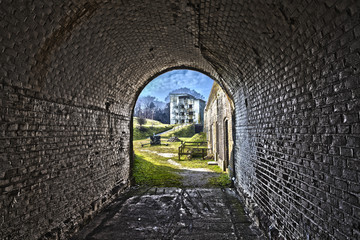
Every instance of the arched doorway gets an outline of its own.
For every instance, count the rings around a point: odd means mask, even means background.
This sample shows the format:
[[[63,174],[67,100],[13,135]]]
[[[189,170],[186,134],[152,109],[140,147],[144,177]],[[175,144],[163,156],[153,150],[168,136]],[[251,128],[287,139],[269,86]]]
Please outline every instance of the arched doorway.
[[[136,164],[144,160],[145,151],[144,147],[149,147],[155,143],[148,139],[150,135],[157,134],[161,140],[158,142],[161,146],[167,143],[168,139],[171,135],[173,130],[168,129],[164,129],[157,131],[155,124],[158,128],[162,124],[168,124],[163,127],[172,127],[181,128],[182,125],[190,125],[195,124],[195,134],[200,127],[197,125],[205,126],[200,128],[205,130],[201,133],[203,136],[196,140],[200,144],[204,144],[205,148],[201,150],[203,160],[206,156],[208,160],[212,161],[212,156],[222,170],[226,170],[228,163],[223,164],[223,148],[224,143],[219,138],[223,139],[223,122],[218,122],[214,125],[210,123],[213,118],[212,114],[207,114],[204,110],[207,102],[197,98],[196,95],[202,95],[194,90],[201,92],[199,89],[190,89],[184,86],[189,87],[195,85],[191,81],[184,84],[184,76],[178,77],[172,77],[180,71],[193,71],[193,69],[172,69],[152,79],[139,95],[133,111],[132,137],[133,150],[136,152],[132,159],[133,163],[130,171],[134,170],[133,175],[136,181],[138,174]],[[160,101],[156,100],[156,97],[165,99],[168,113],[166,121],[162,122],[152,113],[147,115],[147,121],[155,126],[147,126],[144,128],[149,128],[153,127],[152,131],[144,134],[139,138],[139,129],[144,127],[138,125],[139,118],[144,118],[148,110],[143,108],[146,106],[153,109],[154,105],[160,105]],[[184,142],[185,153],[183,152],[173,153],[180,155],[177,157],[173,156],[166,160],[172,159],[168,162],[183,160],[183,154],[188,158],[193,158],[186,152],[193,152],[196,159],[196,152],[201,149],[186,147],[187,142],[196,141],[189,138],[197,134],[182,136],[179,132],[179,135],[174,135]],[[226,95],[218,83],[215,83],[207,76],[211,81],[203,100],[214,97],[211,93],[214,88],[221,90],[222,96],[219,95],[217,102],[223,102],[229,98],[223,99]],[[206,86],[205,82],[191,79],[199,83],[200,89]],[[145,104],[142,102],[145,98],[152,101]],[[207,163],[204,159],[203,167],[207,168]],[[212,112],[217,119],[217,110]],[[148,96],[152,91],[156,95]],[[167,148],[162,151],[172,151]],[[219,115],[222,120],[224,115]],[[143,160],[138,158],[143,155]],[[217,155],[211,155],[212,151]],[[166,130],[165,134],[160,132]],[[150,151],[161,151],[158,149]],[[138,144],[141,138],[141,145]],[[177,84],[179,80],[181,85]],[[219,158],[222,161],[220,165]],[[174,88],[180,87],[179,90]],[[139,146],[143,147],[139,150]],[[184,138],[188,137],[188,139],[181,139]],[[161,89],[158,89],[159,85]],[[186,90],[186,92],[180,92]]]

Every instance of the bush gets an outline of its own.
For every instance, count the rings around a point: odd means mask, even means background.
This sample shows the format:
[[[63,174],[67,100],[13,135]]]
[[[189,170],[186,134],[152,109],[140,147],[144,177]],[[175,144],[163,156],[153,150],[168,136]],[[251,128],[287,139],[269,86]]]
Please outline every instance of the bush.
[[[146,119],[144,118],[138,118],[137,121],[140,126],[140,129],[142,125],[146,124]]]

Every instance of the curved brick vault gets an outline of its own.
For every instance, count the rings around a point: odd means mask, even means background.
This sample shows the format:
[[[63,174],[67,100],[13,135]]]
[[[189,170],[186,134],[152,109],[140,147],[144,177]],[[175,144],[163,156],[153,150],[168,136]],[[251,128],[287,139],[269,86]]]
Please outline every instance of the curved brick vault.
[[[110,1],[55,0],[18,1],[0,1],[1,65],[1,104],[0,239],[66,238],[118,193],[129,183],[131,155],[130,134],[132,110],[138,95],[147,82],[158,74],[173,68],[185,67],[202,71],[217,80],[233,98],[235,103],[235,137],[234,156],[237,188],[246,199],[247,205],[261,221],[263,228],[288,239],[303,238],[319,239],[338,238],[359,238],[360,140],[359,105],[360,20],[359,1],[338,0],[320,1],[208,1],[192,0]]]

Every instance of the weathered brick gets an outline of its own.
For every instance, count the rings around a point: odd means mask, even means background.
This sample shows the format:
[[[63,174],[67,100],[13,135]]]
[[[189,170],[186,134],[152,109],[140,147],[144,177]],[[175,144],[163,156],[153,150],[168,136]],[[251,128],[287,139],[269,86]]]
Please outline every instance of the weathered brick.
[[[359,122],[359,114],[355,114],[357,113],[353,114],[344,114],[343,116],[343,120],[344,118],[343,122],[348,124],[351,123],[355,123]]]
[[[340,155],[343,156],[352,157],[353,155],[353,149],[344,147],[341,147],[340,150]]]

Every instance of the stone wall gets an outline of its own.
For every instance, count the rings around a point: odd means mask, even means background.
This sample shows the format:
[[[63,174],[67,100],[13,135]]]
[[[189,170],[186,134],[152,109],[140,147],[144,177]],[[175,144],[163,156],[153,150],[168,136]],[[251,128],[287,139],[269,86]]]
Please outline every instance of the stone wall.
[[[204,113],[205,118],[204,121],[204,131],[207,135],[208,147],[209,151],[208,154],[213,156],[215,161],[217,161],[220,168],[224,171],[229,168],[232,176],[234,168],[233,157],[233,105],[232,101],[215,81],[210,93]]]
[[[1,96],[0,151],[0,239],[66,238],[128,183],[131,167],[131,120],[134,103],[141,90],[151,79],[168,70],[182,68],[198,70],[214,78],[234,100],[235,109],[234,150],[236,186],[267,232],[288,239],[359,239],[359,148],[360,122],[359,117],[360,11],[359,0],[295,1],[202,1],[198,0],[180,1],[171,0],[135,1],[66,0],[62,1],[41,0],[21,2],[10,0],[0,2],[0,57],[1,61],[0,78]]]

